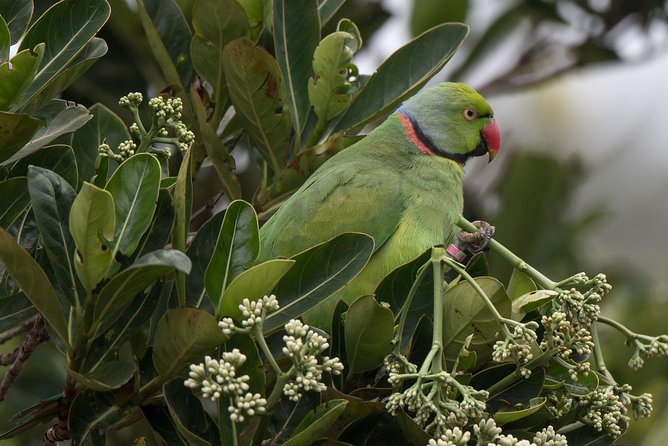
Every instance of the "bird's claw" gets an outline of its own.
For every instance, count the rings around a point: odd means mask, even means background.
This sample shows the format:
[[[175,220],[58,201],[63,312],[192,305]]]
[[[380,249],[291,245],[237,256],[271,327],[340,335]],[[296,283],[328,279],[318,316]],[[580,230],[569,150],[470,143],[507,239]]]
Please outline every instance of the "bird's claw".
[[[474,221],[473,224],[478,228],[478,232],[469,232],[462,230],[457,234],[457,247],[461,250],[466,250],[474,254],[479,252],[485,250],[489,241],[493,236],[495,232],[495,227],[484,221]]]

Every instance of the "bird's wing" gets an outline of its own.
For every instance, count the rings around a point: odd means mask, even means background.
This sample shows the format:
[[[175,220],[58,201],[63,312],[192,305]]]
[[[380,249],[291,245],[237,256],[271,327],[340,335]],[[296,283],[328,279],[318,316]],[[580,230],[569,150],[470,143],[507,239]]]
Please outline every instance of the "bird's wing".
[[[402,198],[401,181],[396,171],[362,159],[337,164],[316,172],[279,210],[261,229],[262,259],[280,256],[291,256],[312,246],[330,239],[343,232],[361,232],[369,234],[374,238],[376,250],[383,245],[397,227],[405,207]]]

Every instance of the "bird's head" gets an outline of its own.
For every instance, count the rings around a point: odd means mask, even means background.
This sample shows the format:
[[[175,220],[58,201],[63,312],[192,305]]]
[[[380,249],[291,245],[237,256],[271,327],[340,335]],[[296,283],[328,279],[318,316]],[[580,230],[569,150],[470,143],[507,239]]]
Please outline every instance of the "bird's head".
[[[472,157],[488,154],[490,162],[500,150],[501,137],[499,128],[494,118],[492,109],[485,99],[467,84],[446,82],[424,90],[407,101],[397,111],[397,115],[404,125],[408,136],[422,152],[447,158],[462,164]]]

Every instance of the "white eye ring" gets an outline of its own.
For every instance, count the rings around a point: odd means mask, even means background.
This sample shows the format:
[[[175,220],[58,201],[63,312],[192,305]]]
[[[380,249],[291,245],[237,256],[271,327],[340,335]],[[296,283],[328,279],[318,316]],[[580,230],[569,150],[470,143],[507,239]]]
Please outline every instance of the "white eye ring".
[[[465,109],[463,113],[464,116],[466,120],[471,121],[472,121],[478,117],[478,115],[476,111],[472,109]]]

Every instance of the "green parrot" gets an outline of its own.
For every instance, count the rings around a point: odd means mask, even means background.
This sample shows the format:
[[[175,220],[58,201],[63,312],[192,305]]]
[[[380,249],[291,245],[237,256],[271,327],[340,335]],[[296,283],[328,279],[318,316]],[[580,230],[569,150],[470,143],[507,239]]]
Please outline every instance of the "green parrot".
[[[462,178],[464,165],[469,158],[488,154],[490,162],[500,149],[501,135],[490,105],[473,88],[461,83],[442,83],[436,86],[425,89],[405,102],[385,121],[360,141],[329,159],[304,183],[260,229],[260,260],[291,256],[345,232],[362,232],[371,235],[375,241],[374,252],[365,268],[349,283],[305,315],[306,322],[324,329],[330,328],[332,310],[340,299],[350,303],[359,296],[372,294],[384,277],[398,267],[414,259],[434,245],[449,244],[455,240],[458,229],[455,223],[463,208]]]

